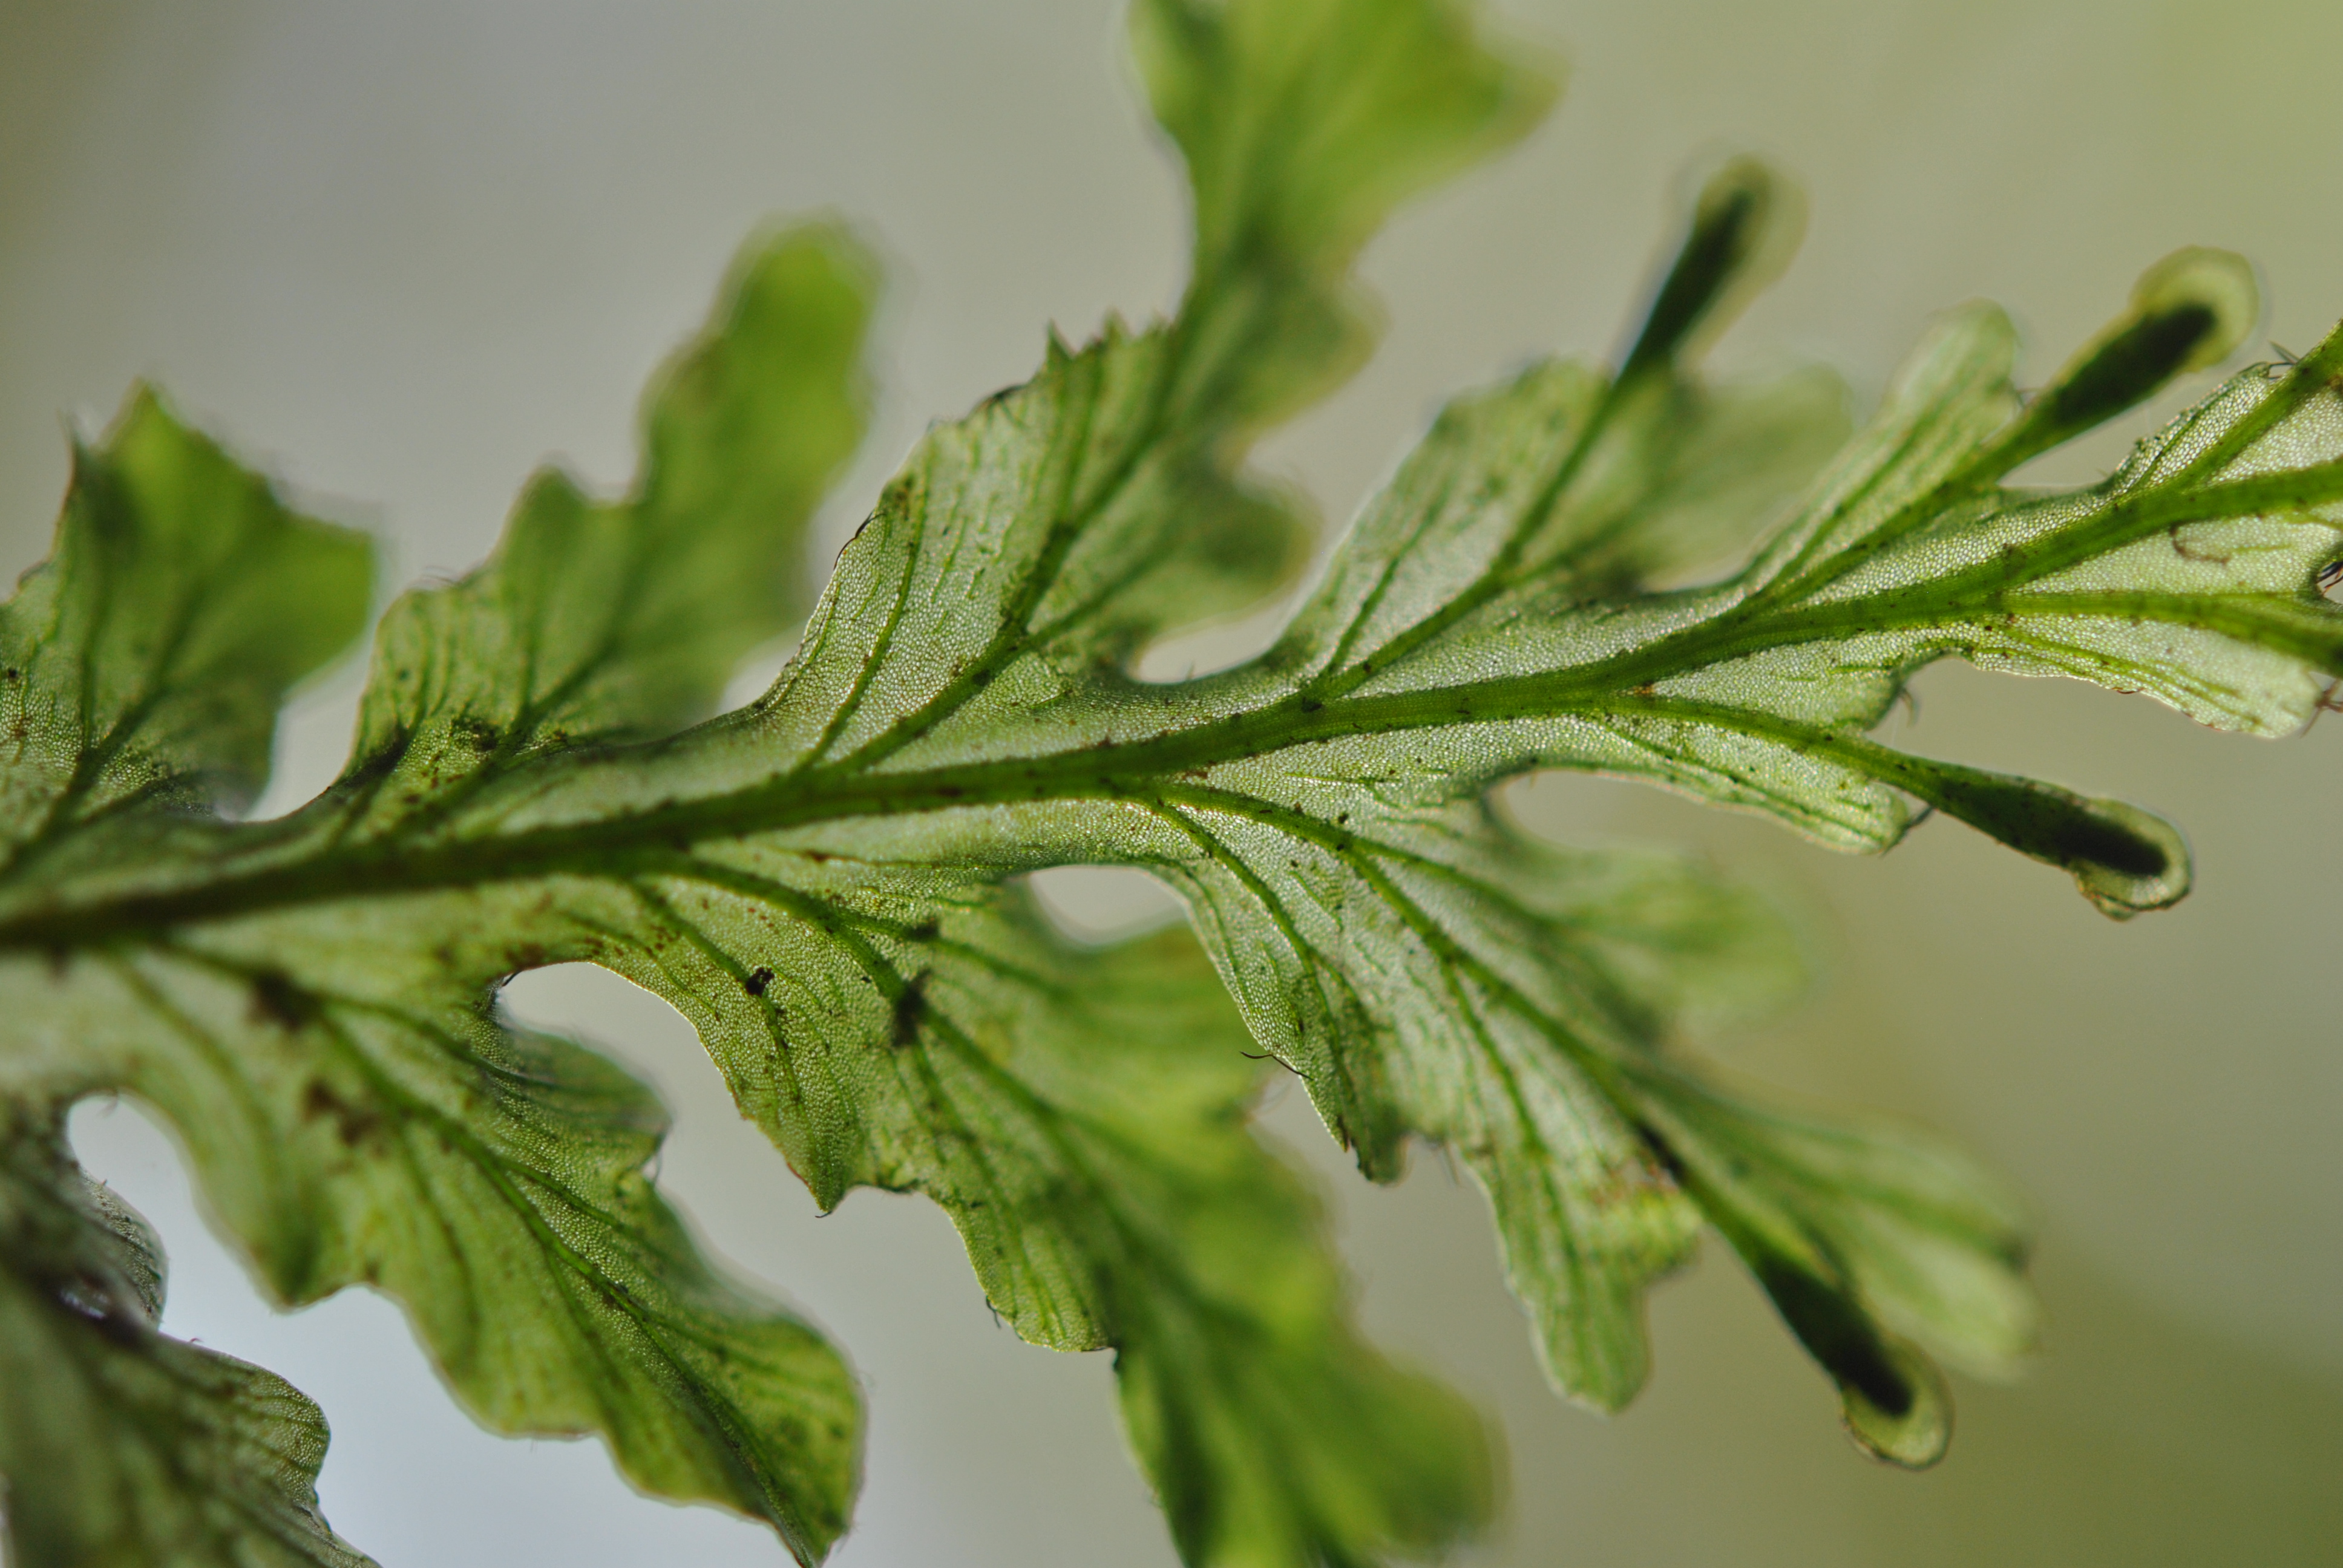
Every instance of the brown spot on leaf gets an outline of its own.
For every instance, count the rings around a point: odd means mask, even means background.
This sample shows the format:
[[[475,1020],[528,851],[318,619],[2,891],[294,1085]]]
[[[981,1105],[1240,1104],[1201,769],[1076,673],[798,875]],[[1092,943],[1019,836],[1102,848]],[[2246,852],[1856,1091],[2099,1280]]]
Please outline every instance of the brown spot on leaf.
[[[382,1122],[379,1114],[369,1107],[357,1106],[343,1099],[322,1079],[313,1079],[306,1087],[301,1102],[301,1113],[309,1121],[333,1121],[337,1135],[346,1147],[355,1147],[378,1131]]]
[[[2231,564],[2233,558],[2232,552],[2205,549],[2192,545],[2184,538],[2182,532],[2185,524],[2175,524],[2167,531],[2173,551],[2183,559],[2199,563],[2224,566]]]
[[[287,1031],[296,1031],[315,1021],[320,1011],[318,998],[297,985],[281,971],[263,970],[252,977],[250,1017],[256,1022],[270,1023]]]

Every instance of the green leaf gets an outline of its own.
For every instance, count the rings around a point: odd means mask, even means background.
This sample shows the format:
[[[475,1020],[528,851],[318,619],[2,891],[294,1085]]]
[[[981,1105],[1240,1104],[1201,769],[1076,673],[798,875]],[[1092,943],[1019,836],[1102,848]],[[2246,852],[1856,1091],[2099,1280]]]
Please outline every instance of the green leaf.
[[[1291,1067],[1371,1177],[1395,1178],[1412,1141],[1443,1145],[1481,1182],[1547,1372],[1565,1394],[1616,1409],[1647,1374],[1643,1295],[1715,1228],[1840,1389],[1856,1441],[1908,1465],[1941,1453],[1950,1417],[1935,1361],[1998,1371],[2032,1343],[2023,1215],[1989,1179],[1917,1133],[1769,1108],[1700,1065],[1687,1035],[1795,984],[1795,945],[1759,898],[1680,858],[1564,849],[1523,833],[1492,791],[1540,769],[1633,776],[1869,851],[1939,809],[2072,875],[2111,914],[2169,904],[2188,879],[2177,831],[2134,807],[1890,749],[1869,734],[1916,670],[1942,658],[2147,693],[2212,726],[2275,736],[2307,723],[2343,669],[2343,617],[2318,592],[2343,550],[2343,332],[2298,366],[2239,374],[2097,485],[2058,494],[2013,485],[2018,465],[2230,351],[2256,310],[2241,262],[2189,251],[2149,272],[2124,314],[2030,400],[2013,389],[2014,334],[1989,306],[1946,317],[1852,440],[1837,381],[1811,370],[1751,387],[1711,384],[1697,357],[1789,246],[1797,204],[1762,166],[1735,162],[1711,181],[1618,370],[1554,360],[1453,403],[1363,515],[1266,654],[1210,678],[1154,686],[1131,673],[1151,638],[1261,599],[1302,558],[1302,513],[1240,468],[1248,442],[1353,367],[1372,334],[1350,264],[1395,202],[1523,134],[1550,89],[1446,0],[1147,0],[1134,12],[1143,76],[1193,179],[1196,272],[1173,321],[1048,348],[1037,377],[927,434],[840,558],[789,668],[754,705],[689,728],[739,657],[797,613],[786,588],[815,496],[859,430],[866,264],[830,229],[761,242],[649,409],[646,473],[621,503],[540,477],[486,567],[393,607],[346,777],[286,819],[238,826],[192,808],[255,779],[274,703],[347,631],[357,557],[143,403],[78,477],[58,556],[7,608],[10,861],[0,867],[0,1105],[32,1127],[88,1093],[136,1093],[179,1128],[213,1208],[287,1303],[367,1282],[401,1300],[460,1399],[499,1431],[598,1432],[640,1485],[763,1517],[809,1563],[844,1529],[861,1423],[850,1376],[815,1331],[721,1280],[644,1175],[665,1123],[645,1091],[585,1047],[510,1028],[495,994],[513,971],[595,961],[674,1002],[821,1205],[861,1184],[928,1193],[952,1215],[994,1309],[1037,1344],[1115,1351],[1127,1430],[1191,1563],[1353,1563],[1438,1551],[1486,1522],[1495,1487],[1490,1440],[1469,1406],[1361,1340],[1312,1194],[1244,1127],[1264,1055]],[[1181,894],[1197,934],[1088,950],[1040,921],[1020,879],[1068,863],[1140,866]],[[12,1496],[65,1473],[33,1413],[0,1407]],[[45,1242],[9,1241],[9,1280],[54,1278]]]
[[[0,614],[0,725],[7,762],[0,779],[0,852],[15,858],[41,836],[148,804],[235,809],[249,802],[265,783],[277,710],[288,689],[337,656],[363,628],[370,594],[372,550],[362,536],[290,512],[263,480],[239,467],[215,444],[179,423],[154,392],[136,388],[100,447],[75,447],[74,481],[51,560],[31,572]]]
[[[867,412],[860,355],[875,287],[870,260],[844,232],[813,225],[755,239],[742,247],[707,328],[663,369],[644,406],[642,472],[625,501],[598,503],[558,470],[540,471],[524,492],[495,559],[454,586],[411,591],[393,606],[379,633],[357,745],[377,824],[399,820],[447,779],[541,749],[664,732],[706,714],[742,655],[785,631],[800,613],[805,531],[819,498],[860,443]]]
[[[500,937],[373,946],[367,909],[345,921],[288,915],[248,942],[187,929],[161,942],[42,947],[0,960],[15,1015],[0,1060],[0,1099],[49,1108],[96,1091],[137,1093],[177,1126],[214,1210],[288,1306],[363,1282],[398,1298],[458,1395],[488,1425],[515,1433],[602,1433],[621,1470],[646,1489],[762,1517],[808,1562],[842,1532],[856,1481],[861,1419],[850,1372],[816,1332],[712,1272],[645,1176],[666,1123],[649,1092],[582,1047],[508,1029],[495,1013],[496,986],[542,950]],[[367,754],[337,799],[337,841],[367,843],[387,821],[427,831],[418,806],[461,799],[484,768],[546,748],[564,724],[584,738],[641,729],[711,694],[730,660],[785,621],[788,559],[817,487],[860,427],[851,366],[867,287],[857,256],[818,230],[752,249],[711,334],[681,358],[650,415],[653,475],[632,507],[548,534],[543,508],[526,508],[515,532],[533,576],[515,583],[502,560],[460,586],[410,598],[386,628],[366,728],[420,689],[382,670],[428,626],[445,634],[441,668],[467,670],[404,709],[404,750]],[[29,715],[96,711],[74,729],[55,721],[8,777],[18,799],[49,776],[73,784],[24,816],[14,885],[38,903],[131,869],[269,839],[295,861],[318,839],[297,821],[232,830],[180,806],[216,758],[264,752],[284,684],[325,656],[363,608],[363,546],[273,508],[262,486],[140,400],[106,451],[83,457],[57,561],[34,576],[5,614],[26,649],[14,700]],[[356,555],[355,594],[320,596],[319,573]],[[150,648],[156,599],[190,628]],[[702,526],[711,488],[739,507],[726,531]],[[460,748],[487,713],[508,727],[498,746]],[[112,786],[120,757],[142,769],[136,792]],[[729,447],[739,483],[726,488],[709,472]],[[138,524],[163,541],[154,550],[121,538]]]
[[[1135,54],[1155,115],[1188,164],[1195,232],[1192,276],[1177,331],[1194,345],[1172,396],[1222,420],[1246,427],[1282,416],[1328,390],[1363,360],[1375,337],[1375,309],[1348,276],[1353,259],[1397,204],[1513,143],[1543,119],[1555,95],[1551,64],[1482,36],[1473,8],[1451,0],[1139,0],[1130,14]]]
[[[1435,1550],[1487,1521],[1495,1491],[1489,1443],[1473,1410],[1435,1382],[1393,1367],[1358,1339],[1313,1201],[1293,1173],[1262,1150],[1243,1123],[1262,1072],[1242,1024],[1191,940],[1171,932],[1101,952],[1079,949],[1048,930],[1021,894],[935,873],[743,849],[714,860],[682,857],[637,880],[638,912],[602,959],[683,1007],[827,1201],[853,1184],[925,1192],[952,1214],[993,1308],[1028,1341],[1063,1351],[1115,1347],[1125,1422],[1185,1557],[1195,1563],[1350,1562]]]
[[[12,964],[5,983],[21,1007],[0,1087],[19,1102],[62,1102],[100,1088],[131,1091],[158,1109],[180,1131],[208,1201],[281,1303],[297,1306],[363,1282],[398,1299],[456,1393],[485,1425],[517,1434],[602,1433],[623,1473],[660,1495],[719,1503],[772,1522],[802,1554],[814,1555],[844,1527],[860,1425],[850,1373],[814,1331],[713,1274],[645,1176],[666,1125],[649,1091],[578,1045],[500,1026],[486,999],[513,960],[502,949],[442,938],[428,953],[398,954],[369,943],[365,924],[310,911],[126,952],[77,957],[43,975],[33,964]]]
[[[2029,1244],[2024,1211],[1989,1175],[1916,1130],[1812,1121],[1737,1102],[1678,1071],[1645,1068],[1634,1074],[1646,1140],[1672,1174],[1745,1261],[1802,1342],[1840,1385],[1849,1434],[1875,1456],[1909,1465],[1926,1465],[1941,1456],[1950,1435],[1951,1402],[1929,1355],[1985,1376],[2007,1376],[2036,1346],[2039,1315],[2021,1277]]]
[[[269,1372],[156,1333],[163,1296],[162,1254],[144,1222],[103,1187],[88,1181],[64,1152],[61,1127],[11,1120],[0,1153],[0,1473],[13,1479],[5,1529],[9,1556],[15,1563],[150,1568],[362,1568],[368,1561],[331,1533],[318,1513],[314,1481],[327,1442],[326,1423],[311,1402]]]

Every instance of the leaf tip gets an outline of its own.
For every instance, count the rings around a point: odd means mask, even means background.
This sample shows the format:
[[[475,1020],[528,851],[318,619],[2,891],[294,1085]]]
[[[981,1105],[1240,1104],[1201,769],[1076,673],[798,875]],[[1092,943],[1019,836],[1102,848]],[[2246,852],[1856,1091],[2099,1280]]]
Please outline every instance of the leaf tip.
[[[2131,303],[2133,315],[2141,319],[2202,322],[2175,362],[2177,373],[2206,368],[2226,358],[2245,342],[2261,317],[2261,292],[2252,263],[2237,253],[2215,247],[2191,246],[2174,251],[2147,270],[2135,286]]]
[[[2134,286],[2127,309],[2079,352],[2043,392],[2003,448],[2009,467],[2114,417],[2156,394],[2176,377],[2216,364],[2235,351],[2250,335],[2261,314],[2260,292],[2251,264],[2232,251],[2186,246],[2148,267]]]
[[[1907,1470],[1927,1470],[1941,1461],[1948,1451],[1952,1430],[1952,1403],[1940,1372],[1922,1355],[1896,1346],[1889,1353],[1896,1373],[1896,1392],[1884,1399],[1866,1389],[1848,1382],[1841,1385],[1841,1420],[1851,1441],[1868,1456],[1885,1463]]]
[[[1731,159],[1704,180],[1694,205],[1689,230],[1659,287],[1642,330],[1621,371],[1623,377],[1692,355],[1725,327],[1754,295],[1780,275],[1804,236],[1805,211],[1803,195],[1795,184],[1757,157],[1745,155]]]
[[[2055,786],[1941,764],[1927,764],[1898,781],[1933,805],[2023,854],[2068,871],[2084,895],[2105,914],[2118,920],[2169,907],[2187,896],[2193,877],[2187,840],[2174,825],[2149,811],[2118,801],[2084,797]]]
[[[1855,1444],[1873,1457],[1908,1469],[1925,1469],[1940,1460],[1950,1444],[1951,1404],[1941,1372],[1922,1352],[1880,1330],[1843,1288],[1822,1279],[1785,1255],[1761,1245],[1751,1249],[1748,1259],[1754,1273],[1788,1327],[1840,1390],[1842,1423]]]

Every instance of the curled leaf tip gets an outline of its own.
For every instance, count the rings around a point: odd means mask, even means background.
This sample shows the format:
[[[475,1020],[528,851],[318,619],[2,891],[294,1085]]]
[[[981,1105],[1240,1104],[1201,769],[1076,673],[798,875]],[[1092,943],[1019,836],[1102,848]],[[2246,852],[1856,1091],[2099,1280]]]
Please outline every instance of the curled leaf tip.
[[[1919,764],[1897,781],[1929,803],[2022,854],[2068,871],[2085,896],[2104,913],[2117,920],[2169,907],[2186,896],[2191,882],[2190,859],[2185,839],[2172,824],[2139,808],[2114,800],[2084,797],[2046,783],[1933,762]]]
[[[2167,256],[2147,270],[2134,286],[2127,309],[2080,351],[2038,397],[2006,447],[2013,462],[2035,455],[2108,420],[2152,397],[2178,376],[2215,365],[2234,352],[2251,332],[2260,314],[2260,296],[2250,262],[2230,251],[2188,246]]]
[[[1694,203],[1688,234],[1660,286],[1644,326],[1621,373],[1623,377],[1694,354],[1726,326],[1753,296],[1778,276],[1803,238],[1805,205],[1796,186],[1760,159],[1745,155],[1731,160],[1706,178]]]
[[[2262,300],[2252,263],[2236,252],[2213,247],[2193,246],[2178,249],[2147,269],[2134,287],[2131,309],[2142,320],[2180,317],[2202,323],[2185,351],[2175,361],[2174,374],[2203,369],[2221,362],[2245,342],[2260,317]]]

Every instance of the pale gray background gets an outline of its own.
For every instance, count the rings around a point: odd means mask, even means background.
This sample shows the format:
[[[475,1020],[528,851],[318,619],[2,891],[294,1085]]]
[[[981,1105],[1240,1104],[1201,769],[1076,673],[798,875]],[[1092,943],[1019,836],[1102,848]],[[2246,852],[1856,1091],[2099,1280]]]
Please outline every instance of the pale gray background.
[[[823,208],[850,216],[890,258],[879,428],[827,518],[832,548],[920,427],[1030,371],[1048,320],[1072,333],[1169,302],[1181,275],[1179,187],[1128,91],[1109,0],[772,0],[739,4],[0,0],[0,571],[39,556],[65,471],[60,415],[94,432],[142,374],[319,507],[385,536],[392,583],[473,563],[529,467],[556,453],[610,486],[629,472],[632,401],[647,371],[697,320],[733,246],[763,216]],[[1374,1329],[1502,1411],[1514,1453],[1512,1524],[1476,1561],[1604,1564],[2328,1563],[2343,1551],[2343,1065],[2329,1010],[2343,728],[2282,748],[2212,735],[2141,702],[1945,668],[1924,677],[1913,748],[2137,799],[2181,820],[2199,855],[2199,890],[2177,912],[2113,926],[2054,875],[1940,822],[1883,862],[1834,858],[1773,829],[1612,785],[1534,785],[1523,809],[1558,832],[1703,840],[1808,911],[1832,962],[1815,1001],[1783,1026],[1718,1048],[1736,1066],[1798,1090],[1906,1111],[1963,1137],[2019,1179],[2040,1207],[2051,1355],[2016,1389],[1965,1387],[1953,1458],[1919,1478],[1866,1465],[1835,1433],[1830,1398],[1728,1259],[1715,1253],[1654,1299],[1660,1371],[1641,1404],[1606,1423],[1548,1397],[1498,1280],[1479,1201],[1428,1161],[1395,1192],[1329,1171]],[[1509,14],[1576,65],[1561,114],[1523,153],[1408,215],[1367,258],[1397,326],[1371,371],[1264,455],[1342,517],[1449,391],[1548,347],[1611,347],[1689,165],[1737,146],[1771,153],[1807,182],[1815,216],[1805,256],[1726,347],[1745,366],[1818,355],[1873,393],[1933,309],[1976,294],[2005,300],[2032,332],[2038,375],[2116,307],[2138,267],[2184,242],[2237,246],[2265,268],[2276,340],[2303,349],[2343,310],[2343,215],[2331,83],[2343,15],[2334,4],[1516,1]],[[1171,1556],[1111,1422],[1106,1361],[1032,1352],[993,1326],[940,1215],[919,1203],[860,1193],[826,1221],[729,1105],[676,1016],[605,976],[532,980],[523,1003],[642,1064],[679,1111],[663,1179],[727,1257],[799,1302],[840,1337],[871,1385],[870,1478],[842,1565],[1165,1563]],[[781,1562],[759,1528],[631,1497],[593,1444],[498,1442],[454,1412],[389,1306],[360,1294],[276,1320],[196,1217],[169,1146],[132,1112],[88,1110],[75,1124],[91,1160],[162,1224],[176,1263],[168,1326],[278,1369],[323,1402],[337,1432],[322,1489],[335,1523],[390,1566]],[[347,673],[304,698],[287,736],[281,807],[331,776],[355,695]],[[2085,479],[2120,453],[2115,439],[2052,475]],[[1329,1155],[1293,1098],[1272,1120]]]

